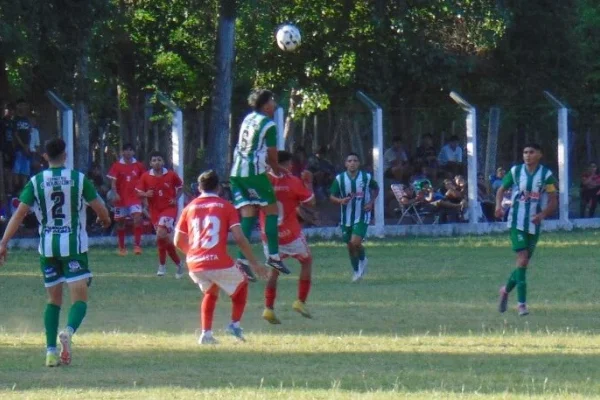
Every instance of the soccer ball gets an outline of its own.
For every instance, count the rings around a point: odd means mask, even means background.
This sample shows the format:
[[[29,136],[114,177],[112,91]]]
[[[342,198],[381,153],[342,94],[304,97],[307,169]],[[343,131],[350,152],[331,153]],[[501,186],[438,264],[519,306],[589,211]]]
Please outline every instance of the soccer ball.
[[[277,44],[281,50],[288,51],[293,51],[300,46],[301,42],[301,35],[299,29],[294,25],[290,24],[286,24],[279,27],[276,34],[276,38]]]

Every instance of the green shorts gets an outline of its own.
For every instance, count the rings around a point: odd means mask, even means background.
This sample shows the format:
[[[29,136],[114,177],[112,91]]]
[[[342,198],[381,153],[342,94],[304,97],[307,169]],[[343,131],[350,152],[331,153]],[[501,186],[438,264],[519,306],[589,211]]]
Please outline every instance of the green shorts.
[[[512,246],[513,251],[517,252],[525,250],[528,250],[531,257],[536,247],[539,236],[539,234],[529,234],[519,230],[512,228],[510,230],[510,235]]]
[[[88,260],[87,253],[82,253],[71,256],[63,257],[48,257],[40,256],[41,269],[44,279],[45,288],[48,288],[65,282],[70,283],[85,279],[91,280],[92,275],[88,267]]]
[[[252,205],[265,206],[276,203],[275,193],[273,187],[266,174],[266,173],[248,177],[230,177],[231,190],[233,197],[233,205],[238,209],[247,205]]]
[[[353,235],[360,236],[363,240],[366,236],[368,225],[363,222],[358,222],[351,226],[346,226],[342,225],[341,227],[342,229],[343,239],[345,243],[349,243]]]

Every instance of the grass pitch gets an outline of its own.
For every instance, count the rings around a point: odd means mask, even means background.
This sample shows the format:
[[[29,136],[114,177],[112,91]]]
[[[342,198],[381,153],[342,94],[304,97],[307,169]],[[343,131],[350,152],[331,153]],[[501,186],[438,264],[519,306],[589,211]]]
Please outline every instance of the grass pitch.
[[[308,303],[315,319],[307,320],[290,309],[296,294],[297,273],[280,281],[276,310],[283,325],[271,326],[261,319],[263,283],[251,284],[249,304],[242,324],[248,341],[239,344],[222,332],[230,313],[230,300],[221,293],[214,326],[218,346],[200,347],[196,342],[200,293],[189,279],[174,280],[174,268],[169,266],[169,276],[157,279],[155,248],[146,248],[142,256],[117,257],[112,249],[91,249],[90,264],[95,276],[87,316],[74,341],[73,365],[51,369],[43,367],[45,353],[43,327],[44,292],[35,253],[14,250],[7,266],[0,270],[0,398],[94,398],[329,399],[427,399],[600,398],[600,302],[598,298],[598,253],[600,234],[594,231],[543,235],[528,275],[530,317],[518,317],[515,310],[516,296],[512,295],[509,312],[502,316],[496,312],[497,293],[515,264],[507,237],[398,239],[368,242],[369,271],[363,283],[351,284],[349,263],[344,246],[333,242],[311,242],[315,261],[313,286]],[[64,306],[61,321],[65,322],[68,306]]]

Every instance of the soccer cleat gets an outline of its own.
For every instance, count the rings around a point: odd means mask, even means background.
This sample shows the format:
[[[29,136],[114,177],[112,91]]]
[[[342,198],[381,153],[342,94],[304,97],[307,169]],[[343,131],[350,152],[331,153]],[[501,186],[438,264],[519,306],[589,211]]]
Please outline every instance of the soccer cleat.
[[[358,271],[354,271],[352,277],[352,282],[354,283],[360,280],[361,278],[360,272]]]
[[[162,265],[159,265],[156,275],[160,277],[164,276],[166,273],[166,266]]]
[[[265,308],[262,315],[263,319],[264,319],[271,324],[281,324],[281,322],[276,316],[273,309]]]
[[[239,259],[237,260],[236,261],[236,266],[249,282],[255,282],[258,280],[257,279],[254,273],[250,267],[245,260]]]
[[[368,260],[365,256],[365,259],[361,261],[359,261],[359,272],[360,278],[364,277],[365,273],[366,274],[368,262]]]
[[[118,251],[118,255],[121,256],[126,256],[127,254],[127,250],[124,248],[119,248]]]
[[[284,274],[290,274],[291,271],[289,270],[281,260],[277,260],[271,257],[269,257],[266,264],[271,267]]]
[[[293,304],[292,309],[301,314],[303,317],[308,318],[312,318],[312,317],[310,313],[306,307],[305,303],[299,300],[296,300]]]
[[[218,344],[218,342],[212,335],[212,333],[209,333],[203,332],[200,337],[198,341],[198,344],[203,345],[213,345]]]
[[[57,353],[53,351],[51,351],[46,353],[46,361],[45,363],[46,367],[56,367],[60,365],[59,357]]]
[[[61,364],[68,365],[71,363],[71,334],[67,331],[61,331],[59,334],[59,340],[61,344],[60,359]]]
[[[136,245],[135,247],[134,245],[134,254],[137,255],[141,255],[142,253],[142,249],[141,247]]]
[[[526,304],[524,303],[522,303],[518,305],[518,312],[519,316],[525,316],[529,314],[529,312]]]
[[[245,339],[243,335],[243,330],[240,326],[236,327],[233,322],[227,326],[226,331],[240,341],[245,341]]]
[[[183,262],[180,262],[177,266],[177,268],[175,276],[176,279],[181,279],[183,276]]]
[[[499,302],[498,309],[500,313],[504,313],[507,309],[508,298],[509,294],[510,293],[506,292],[505,286],[504,286],[500,288],[500,297]]]

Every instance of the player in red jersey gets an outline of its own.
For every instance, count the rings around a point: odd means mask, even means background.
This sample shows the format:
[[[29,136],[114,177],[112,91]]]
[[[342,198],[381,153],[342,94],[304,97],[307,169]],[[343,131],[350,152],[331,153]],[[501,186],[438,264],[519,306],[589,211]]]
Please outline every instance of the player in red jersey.
[[[293,304],[293,309],[305,317],[312,318],[305,304],[310,289],[311,283],[312,257],[298,220],[297,209],[301,204],[315,206],[315,199],[312,188],[312,175],[307,171],[303,171],[302,180],[290,174],[276,175],[269,171],[268,177],[274,189],[279,211],[278,226],[279,250],[281,258],[293,257],[300,262],[301,268],[298,285],[298,298]],[[270,273],[269,279],[265,288],[265,309],[263,313],[263,318],[273,324],[281,324],[280,320],[275,316],[274,307],[279,272],[273,269]],[[278,161],[280,170],[289,171],[292,166],[292,154],[286,151],[278,151]],[[264,214],[261,213],[261,230],[266,253],[267,255],[266,238],[264,233],[265,221]]]
[[[134,252],[137,256],[142,253],[141,247],[142,223],[142,209],[141,200],[138,196],[135,188],[141,176],[146,170],[143,164],[134,158],[134,147],[130,144],[125,144],[122,149],[122,158],[112,165],[107,175],[111,179],[112,189],[114,196],[113,204],[115,208],[114,220],[117,224],[119,255],[124,256],[127,254],[125,246],[125,219],[130,216],[133,219],[134,229]]]
[[[202,333],[198,344],[212,344],[217,343],[212,334],[213,316],[220,288],[229,295],[232,301],[231,323],[227,326],[227,331],[240,340],[244,340],[240,323],[246,303],[249,283],[227,252],[227,238],[230,230],[240,249],[249,262],[254,273],[266,279],[267,271],[264,266],[259,265],[253,254],[249,243],[241,229],[237,212],[233,205],[218,196],[219,179],[215,171],[206,171],[200,175],[198,179],[201,195],[188,204],[184,209],[177,223],[174,240],[175,246],[185,253],[190,277],[200,288],[204,294],[200,308]]]
[[[180,279],[183,275],[183,265],[169,234],[173,232],[178,210],[177,201],[182,192],[182,180],[174,171],[164,168],[164,158],[160,152],[154,150],[149,155],[151,169],[143,174],[136,187],[139,197],[147,199],[151,220],[156,232],[156,240],[159,258],[159,264],[157,276],[164,276],[166,272],[166,260],[167,252],[177,267],[175,278]]]

